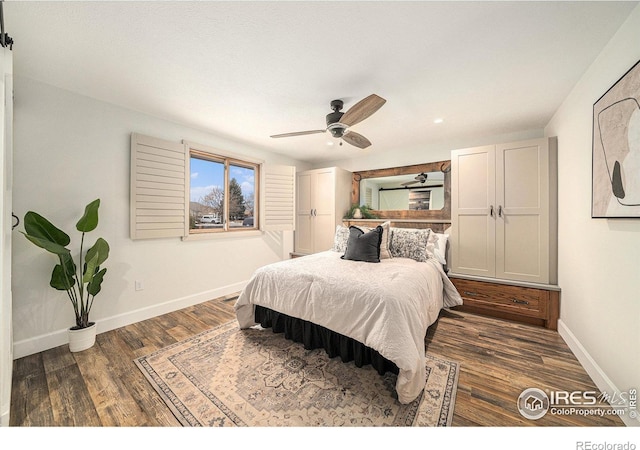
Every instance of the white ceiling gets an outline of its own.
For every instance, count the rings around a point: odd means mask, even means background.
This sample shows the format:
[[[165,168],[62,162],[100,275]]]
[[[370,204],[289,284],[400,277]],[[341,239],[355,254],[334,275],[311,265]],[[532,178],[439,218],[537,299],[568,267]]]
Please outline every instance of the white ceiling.
[[[4,1],[5,30],[14,40],[14,73],[75,92],[194,127],[250,145],[314,163],[337,159],[337,152],[350,159],[367,154],[419,148],[430,143],[477,135],[496,135],[543,128],[569,92],[638,2],[544,2],[366,1],[274,2],[168,1],[116,2],[79,1],[51,2]],[[269,138],[273,134],[323,128],[331,99],[344,99],[346,109],[373,92],[388,100],[375,115],[352,127],[374,143],[367,151],[347,145],[330,147],[330,133],[280,139]],[[433,124],[434,118],[444,118],[443,124]]]

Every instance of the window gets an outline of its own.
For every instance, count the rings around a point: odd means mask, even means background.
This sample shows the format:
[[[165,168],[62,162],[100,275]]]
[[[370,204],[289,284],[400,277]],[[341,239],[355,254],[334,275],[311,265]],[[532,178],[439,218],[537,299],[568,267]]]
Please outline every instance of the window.
[[[257,229],[259,224],[256,180],[259,180],[259,168],[258,164],[191,149],[190,153],[189,196],[189,233],[195,233],[218,232]]]
[[[211,148],[185,142],[178,143],[136,133],[131,134],[130,236],[133,240],[157,238],[223,236],[248,230],[254,233],[261,231],[293,231],[295,227],[295,167],[268,164],[242,156],[227,154]]]

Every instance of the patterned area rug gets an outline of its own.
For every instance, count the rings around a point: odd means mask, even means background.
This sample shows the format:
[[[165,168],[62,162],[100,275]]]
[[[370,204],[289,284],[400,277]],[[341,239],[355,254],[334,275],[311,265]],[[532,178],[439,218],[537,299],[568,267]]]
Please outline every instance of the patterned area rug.
[[[427,355],[427,380],[425,389],[418,399],[407,405],[399,404],[395,394],[396,375],[388,373],[381,377],[371,366],[357,367],[352,363],[343,363],[338,357],[330,359],[323,349],[305,350],[302,344],[290,341],[268,329],[256,329],[240,330],[235,320],[134,361],[184,426],[449,426],[453,415],[459,369],[457,363]]]

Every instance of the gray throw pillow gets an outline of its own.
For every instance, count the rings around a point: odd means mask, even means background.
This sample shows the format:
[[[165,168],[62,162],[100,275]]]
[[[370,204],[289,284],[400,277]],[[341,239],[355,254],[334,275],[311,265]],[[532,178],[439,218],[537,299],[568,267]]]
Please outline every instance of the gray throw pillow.
[[[342,259],[357,261],[372,262],[380,262],[380,246],[383,232],[383,228],[379,226],[370,231],[366,232],[355,226],[349,226],[349,237],[347,241],[347,246],[344,255],[341,256]]]

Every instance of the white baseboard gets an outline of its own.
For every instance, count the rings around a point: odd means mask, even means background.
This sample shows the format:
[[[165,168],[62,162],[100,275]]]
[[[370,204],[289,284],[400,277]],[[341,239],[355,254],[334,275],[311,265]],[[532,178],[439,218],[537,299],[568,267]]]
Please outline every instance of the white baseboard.
[[[573,353],[601,392],[606,392],[610,394],[615,392],[619,393],[620,391],[582,345],[576,337],[561,319],[558,322],[558,331],[560,335],[565,341]],[[621,417],[626,426],[640,426],[640,418],[632,419],[626,414]]]
[[[158,316],[220,297],[241,291],[246,285],[248,281],[238,283],[172,300],[159,304],[103,319],[97,320],[97,330],[98,334]],[[17,359],[63,345],[68,344],[68,328],[16,342],[13,345],[13,358]]]

